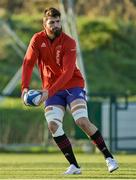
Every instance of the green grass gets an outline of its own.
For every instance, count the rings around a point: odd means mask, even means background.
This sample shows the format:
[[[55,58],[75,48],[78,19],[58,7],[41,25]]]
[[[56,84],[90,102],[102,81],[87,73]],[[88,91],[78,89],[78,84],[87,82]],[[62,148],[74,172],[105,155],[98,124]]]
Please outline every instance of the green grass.
[[[92,155],[86,154],[78,154],[76,155],[82,169],[82,174],[80,175],[63,175],[63,173],[66,169],[68,165],[64,157],[60,154],[0,154],[0,179],[55,179],[53,180],[61,179],[113,179],[136,179],[136,155],[116,155],[116,159],[119,161],[120,167],[118,171],[111,173],[113,174],[108,173],[105,163],[102,156],[98,154],[90,154]]]

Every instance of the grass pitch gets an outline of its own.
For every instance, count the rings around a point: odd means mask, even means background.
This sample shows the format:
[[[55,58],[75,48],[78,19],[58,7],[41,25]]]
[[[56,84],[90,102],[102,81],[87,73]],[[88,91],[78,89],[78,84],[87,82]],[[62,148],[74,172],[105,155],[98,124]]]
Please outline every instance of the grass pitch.
[[[112,173],[108,173],[106,165],[102,155],[100,154],[90,154],[92,155],[86,154],[76,154],[77,159],[82,169],[82,174],[80,175],[63,175],[64,172],[69,165],[65,159],[61,154],[0,154],[0,179],[11,179],[9,180],[16,179],[44,179],[48,180],[52,179],[56,180],[61,179],[71,179],[75,180],[86,179],[84,180],[91,179],[96,179],[94,180],[101,179],[136,179],[136,155],[117,155],[115,156],[119,163],[120,167],[118,170]]]

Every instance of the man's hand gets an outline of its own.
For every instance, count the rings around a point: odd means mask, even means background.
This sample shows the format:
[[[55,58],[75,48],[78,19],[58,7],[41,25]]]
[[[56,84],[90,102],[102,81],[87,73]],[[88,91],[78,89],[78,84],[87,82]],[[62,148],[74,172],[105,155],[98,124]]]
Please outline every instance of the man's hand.
[[[28,89],[26,88],[24,88],[21,95],[21,98],[24,104],[24,96],[28,91]]]
[[[42,91],[42,96],[39,102],[39,105],[43,104],[42,103],[48,99],[48,90],[40,90],[41,93]]]

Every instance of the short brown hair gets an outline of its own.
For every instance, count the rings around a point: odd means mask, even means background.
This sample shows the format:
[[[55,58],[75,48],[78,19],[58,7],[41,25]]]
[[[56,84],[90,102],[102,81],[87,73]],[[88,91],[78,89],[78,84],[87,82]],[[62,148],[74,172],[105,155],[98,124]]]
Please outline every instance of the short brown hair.
[[[43,16],[47,21],[48,17],[58,17],[59,16],[60,18],[61,14],[60,11],[55,8],[51,7],[44,10],[44,16]]]

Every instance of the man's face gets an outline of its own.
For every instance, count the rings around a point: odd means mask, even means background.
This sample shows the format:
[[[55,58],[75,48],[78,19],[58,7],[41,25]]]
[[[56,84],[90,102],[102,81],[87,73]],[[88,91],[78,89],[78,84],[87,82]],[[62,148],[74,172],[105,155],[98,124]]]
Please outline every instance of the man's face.
[[[59,36],[62,31],[62,27],[60,17],[59,16],[57,17],[49,17],[45,22],[43,19],[43,25],[48,35],[54,38],[58,36]]]

